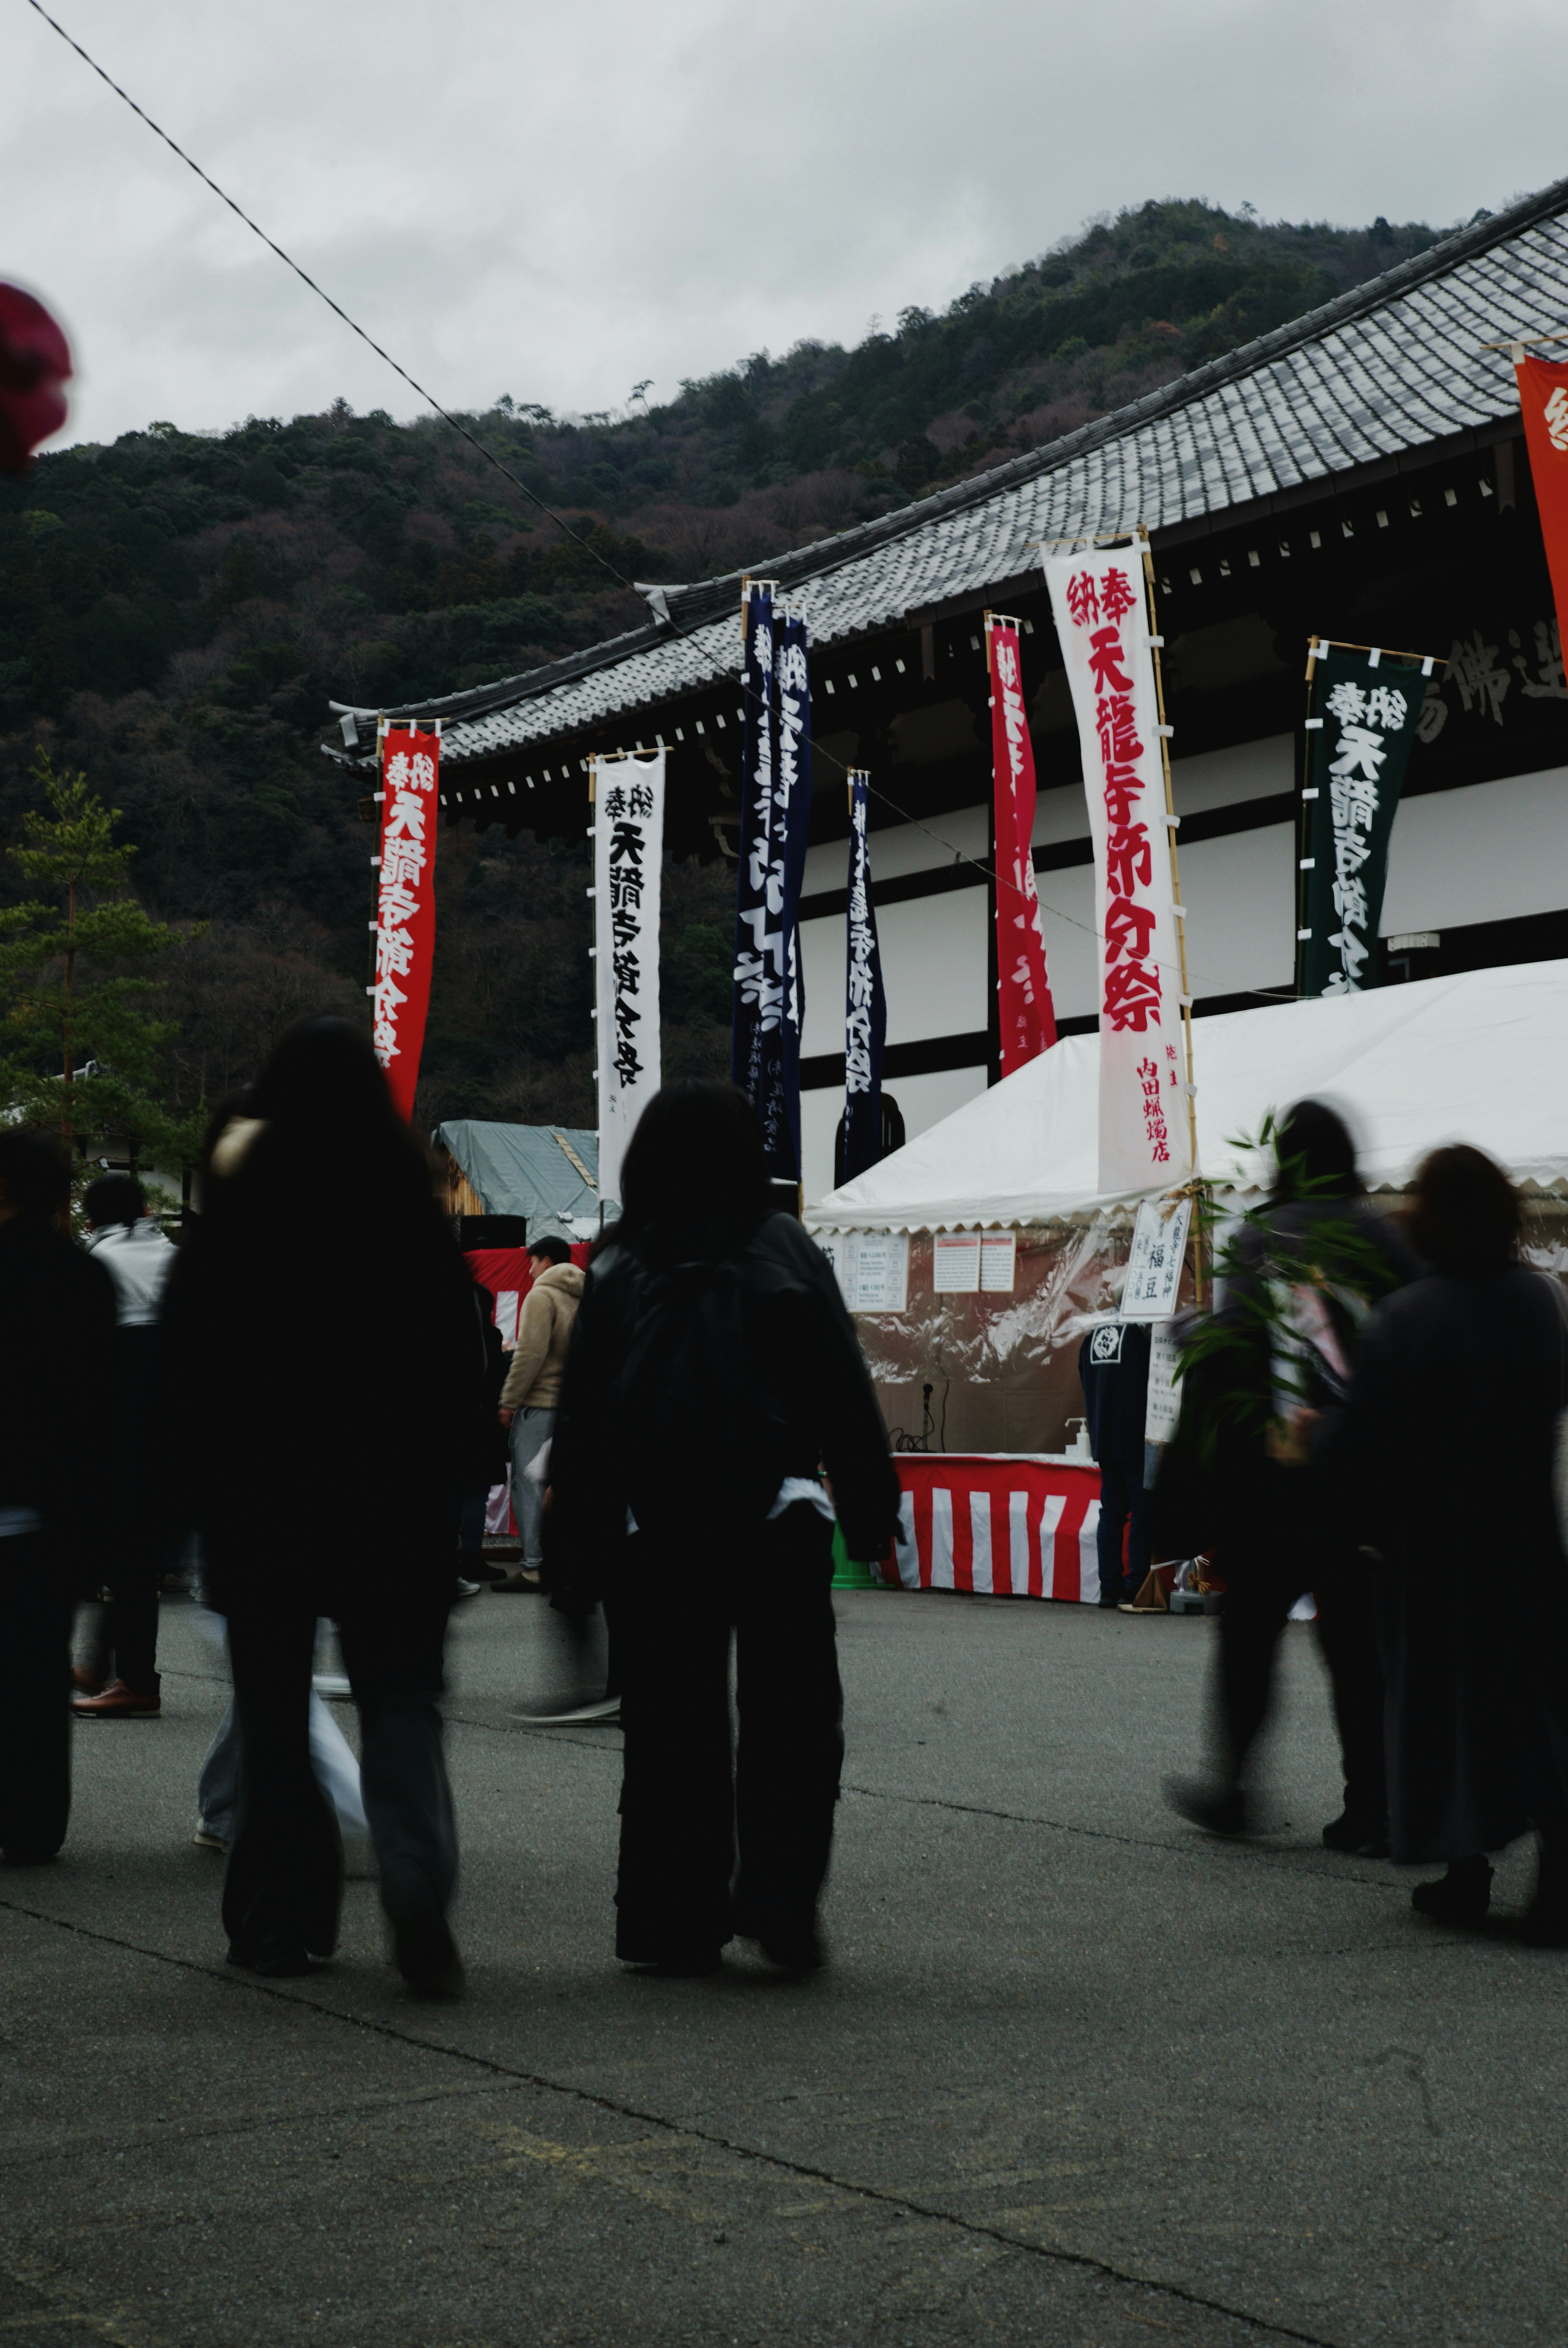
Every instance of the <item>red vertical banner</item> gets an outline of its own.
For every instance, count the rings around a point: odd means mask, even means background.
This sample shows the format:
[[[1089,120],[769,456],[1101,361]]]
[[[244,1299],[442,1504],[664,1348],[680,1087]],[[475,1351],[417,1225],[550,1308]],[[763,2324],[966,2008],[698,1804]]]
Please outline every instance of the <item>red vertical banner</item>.
[[[1058,1041],[1053,1004],[1047,978],[1043,936],[1032,861],[1032,832],[1036,803],[1036,779],[1022,685],[1018,623],[987,614],[987,647],[991,680],[997,896],[997,953],[1001,1075],[1009,1075]]]
[[[399,1113],[411,1120],[429,999],[435,933],[434,868],[438,806],[439,735],[413,728],[389,728],[383,738],[383,806],[375,949],[373,1043]]]
[[[1532,474],[1560,628],[1568,633],[1568,365],[1517,355],[1515,368]]]

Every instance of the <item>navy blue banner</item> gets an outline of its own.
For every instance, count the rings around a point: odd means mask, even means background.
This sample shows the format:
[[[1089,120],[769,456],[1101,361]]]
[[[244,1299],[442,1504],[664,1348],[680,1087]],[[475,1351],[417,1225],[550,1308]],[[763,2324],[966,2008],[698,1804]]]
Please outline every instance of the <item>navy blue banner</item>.
[[[753,586],[745,608],[743,814],[738,869],[731,1078],[752,1100],[764,1131],[771,1172],[799,1180],[799,1057],[804,999],[796,922],[811,813],[810,714],[806,632],[802,621],[774,616],[770,588]]]
[[[781,1071],[784,1115],[789,1136],[789,1157],[777,1169],[801,1179],[800,1117],[800,1058],[805,1004],[798,917],[810,824],[812,788],[811,725],[807,631],[804,620],[791,616],[775,620],[775,672],[778,699],[777,753],[774,808],[774,865],[782,876],[781,906],[784,985],[781,1031]]]
[[[867,777],[856,769],[850,776],[850,850],[847,891],[847,950],[845,1043],[846,1080],[844,1143],[844,1179],[846,1182],[880,1161],[881,1150],[881,1080],[886,1026],[886,1001],[870,879],[867,842]]]

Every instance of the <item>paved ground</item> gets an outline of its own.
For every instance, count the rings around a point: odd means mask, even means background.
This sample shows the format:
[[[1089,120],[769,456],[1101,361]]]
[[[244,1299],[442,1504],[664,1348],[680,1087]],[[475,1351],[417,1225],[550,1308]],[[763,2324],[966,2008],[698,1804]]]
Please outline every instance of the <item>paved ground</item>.
[[[1276,1831],[1243,1849],[1202,1840],[1163,1812],[1158,1779],[1194,1752],[1211,1625],[1004,1601],[871,1592],[840,1600],[850,1758],[828,1913],[832,1970],[799,1984],[738,1960],[708,1982],[624,1975],[610,1957],[617,1733],[521,1729],[507,1708],[538,1669],[539,1603],[482,1598],[456,1621],[450,1746],[466,1845],[459,1924],[472,1980],[465,2006],[413,2004],[383,1961],[374,1883],[351,1881],[340,1958],[311,1982],[266,1985],[225,1971],[216,1910],[220,1862],[191,1845],[193,1779],[226,1693],[188,1608],[166,1607],[164,1719],[78,1731],[73,1834],[58,1865],[0,1875],[0,2342],[46,2348],[77,2335],[148,2348],[310,2342],[343,2348],[511,2348],[511,2343],[1012,2343],[1135,2348],[1140,2342],[1559,2343],[1568,2338],[1568,1958],[1520,1945],[1507,1920],[1528,1895],[1526,1855],[1510,1858],[1493,1929],[1463,1938],[1416,1919],[1393,1869],[1325,1855],[1316,1831],[1337,1805],[1325,1694],[1309,1631],[1288,1634],[1286,1713],[1276,1741]]]

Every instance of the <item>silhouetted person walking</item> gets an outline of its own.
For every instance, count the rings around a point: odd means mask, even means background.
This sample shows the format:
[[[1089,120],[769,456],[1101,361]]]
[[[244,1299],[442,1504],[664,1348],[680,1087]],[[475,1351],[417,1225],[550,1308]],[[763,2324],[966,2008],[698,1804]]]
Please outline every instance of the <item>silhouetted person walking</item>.
[[[815,1912],[827,1867],[844,1743],[831,1587],[833,1505],[853,1557],[883,1555],[897,1521],[898,1488],[879,1411],[853,1328],[825,1257],[793,1218],[770,1210],[762,1131],[745,1098],[728,1085],[686,1080],[665,1086],[645,1111],[622,1165],[623,1220],[589,1272],[565,1372],[551,1462],[552,1512],[547,1519],[547,1580],[568,1606],[610,1597],[620,1657],[624,1758],[616,1950],[621,1959],[676,1972],[711,1972],[732,1936],[754,1939],[772,1960],[797,1971],[820,1962]],[[740,1740],[733,1762],[727,1676],[733,1637]],[[833,1503],[816,1476],[825,1463]]]
[[[1295,1362],[1329,1365],[1294,1329],[1296,1320],[1320,1311],[1327,1344],[1347,1367],[1357,1313],[1420,1269],[1400,1231],[1367,1208],[1350,1134],[1332,1107],[1307,1099],[1288,1112],[1276,1133],[1277,1173],[1267,1214],[1241,1232],[1214,1326],[1227,1343],[1188,1378],[1177,1450],[1189,1457],[1206,1418],[1215,1443],[1204,1481],[1212,1495],[1202,1546],[1212,1546],[1227,1588],[1220,1622],[1214,1694],[1214,1758],[1209,1781],[1173,1781],[1167,1789],[1173,1806],[1194,1823],[1217,1833],[1242,1833],[1249,1824],[1248,1770],[1269,1709],[1277,1643],[1296,1600],[1315,1593],[1318,1638],[1330,1679],[1344,1767],[1344,1811],[1322,1829],[1327,1847],[1370,1855],[1387,1849],[1387,1804],[1382,1732],[1382,1684],[1369,1588],[1346,1520],[1311,1455],[1307,1407],[1293,1435],[1276,1391],[1281,1345],[1296,1344]],[[1169,1489],[1163,1478],[1153,1510],[1155,1554],[1183,1550],[1185,1528],[1163,1531]]]
[[[1387,1725],[1392,1857],[1400,1863],[1448,1861],[1448,1874],[1414,1890],[1416,1907],[1450,1923],[1475,1922],[1487,1911],[1492,1869],[1486,1857],[1534,1826],[1540,1838],[1540,1877],[1527,1930],[1538,1941],[1568,1944],[1568,1571],[1553,1500],[1553,1450],[1558,1416],[1568,1398],[1568,1354],[1563,1299],[1549,1282],[1518,1262],[1519,1200],[1501,1170],[1477,1149],[1455,1146],[1430,1156],[1416,1178],[1410,1234],[1433,1270],[1374,1312],[1361,1335],[1350,1400],[1329,1457],[1343,1463],[1362,1536],[1380,1555],[1375,1576],[1388,1683]]]
[[[316,1617],[335,1616],[362,1729],[362,1786],[398,1965],[416,1992],[455,1994],[462,1971],[445,1916],[456,1877],[456,1838],[438,1713],[445,1625],[452,1592],[452,1492],[472,1479],[484,1443],[485,1349],[477,1294],[435,1202],[422,1148],[396,1115],[367,1038],[343,1022],[322,1019],[295,1029],[280,1043],[242,1118],[233,1121],[213,1148],[200,1228],[175,1269],[166,1310],[211,1601],[227,1614],[241,1745],[241,1799],[222,1901],[231,1962],[268,1973],[298,1973],[335,1946],[342,1869],[339,1829],[311,1768],[308,1716]]]
[[[70,1629],[72,1606],[104,1534],[106,1484],[99,1409],[111,1375],[116,1297],[107,1274],[57,1230],[70,1185],[67,1158],[53,1137],[15,1128],[0,1129],[0,1850],[12,1864],[53,1859],[65,1838],[70,1807]]]

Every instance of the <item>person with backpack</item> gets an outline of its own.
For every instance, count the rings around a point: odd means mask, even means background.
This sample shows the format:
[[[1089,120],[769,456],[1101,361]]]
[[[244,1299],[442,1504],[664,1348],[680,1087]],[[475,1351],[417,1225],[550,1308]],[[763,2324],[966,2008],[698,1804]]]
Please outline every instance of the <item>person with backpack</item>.
[[[762,1130],[745,1097],[725,1083],[685,1078],[664,1086],[645,1109],[622,1163],[622,1219],[589,1274],[560,1390],[546,1524],[547,1581],[558,1607],[580,1613],[603,1596],[614,1610],[620,1652],[624,1753],[616,1956],[670,1973],[709,1973],[735,1936],[792,1972],[821,1963],[816,1909],[827,1867],[844,1748],[831,1587],[834,1513],[853,1558],[884,1555],[897,1522],[899,1488],[871,1381],[828,1262],[792,1216],[773,1210]],[[733,1643],[740,1734],[733,1761],[728,1684]]]
[[[1287,1111],[1276,1134],[1276,1174],[1267,1204],[1247,1216],[1216,1267],[1224,1299],[1190,1342],[1178,1437],[1163,1463],[1149,1528],[1155,1560],[1209,1550],[1226,1585],[1217,1642],[1212,1766],[1208,1777],[1167,1779],[1169,1804],[1191,1823],[1216,1835],[1243,1835],[1255,1821],[1249,1778],[1270,1706],[1277,1645],[1296,1600],[1315,1595],[1318,1641],[1327,1667],[1344,1765],[1344,1809],[1320,1830],[1324,1847],[1361,1857],[1386,1855],[1388,1839],[1382,1679],[1370,1594],[1346,1513],[1311,1450],[1312,1420],[1344,1394],[1355,1330],[1369,1306],[1419,1275],[1420,1262],[1397,1227],[1368,1206],[1350,1132],[1331,1105],[1307,1098]]]

